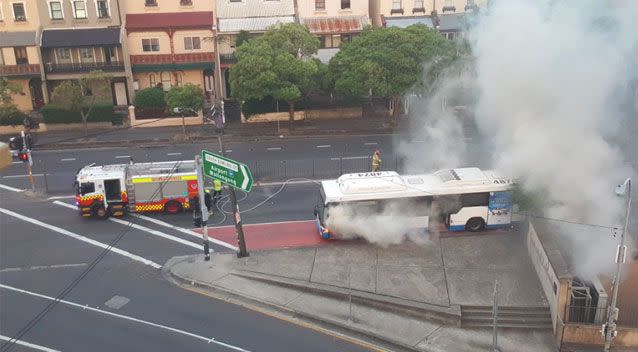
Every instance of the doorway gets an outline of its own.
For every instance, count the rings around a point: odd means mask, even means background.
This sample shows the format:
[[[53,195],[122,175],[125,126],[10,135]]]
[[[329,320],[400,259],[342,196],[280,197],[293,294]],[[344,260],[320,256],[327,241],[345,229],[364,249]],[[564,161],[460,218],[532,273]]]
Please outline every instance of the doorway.
[[[38,110],[45,105],[42,88],[42,83],[41,79],[37,78],[32,78],[29,82],[29,89],[31,97],[32,105],[34,110]]]
[[[115,82],[114,81],[113,86],[115,101],[115,105],[118,106],[124,106],[128,105],[127,92],[126,83],[124,82]]]

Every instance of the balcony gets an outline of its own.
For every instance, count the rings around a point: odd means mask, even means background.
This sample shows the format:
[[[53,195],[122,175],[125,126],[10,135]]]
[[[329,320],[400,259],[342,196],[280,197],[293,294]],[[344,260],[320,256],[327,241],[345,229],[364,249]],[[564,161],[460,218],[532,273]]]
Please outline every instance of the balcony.
[[[223,53],[225,54],[220,54],[220,61],[221,65],[231,65],[237,63],[237,59],[235,55],[235,53]]]
[[[109,63],[105,62],[89,63],[70,63],[66,64],[48,63],[45,64],[45,73],[80,73],[87,72],[95,70],[101,70],[107,72],[111,72],[124,71],[124,63],[119,61],[113,61]]]
[[[22,64],[20,65],[0,65],[0,76],[40,76],[40,66],[37,64]]]

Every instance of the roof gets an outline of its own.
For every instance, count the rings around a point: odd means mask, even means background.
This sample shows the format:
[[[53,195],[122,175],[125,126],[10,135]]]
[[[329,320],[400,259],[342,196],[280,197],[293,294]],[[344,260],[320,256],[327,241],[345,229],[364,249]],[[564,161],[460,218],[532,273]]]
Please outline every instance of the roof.
[[[207,11],[202,11],[200,12],[187,12],[165,13],[153,13],[131,14],[126,14],[126,28],[128,31],[135,30],[162,29],[167,28],[199,28],[204,27],[212,29],[214,22],[213,12]]]
[[[279,24],[291,23],[295,22],[294,16],[278,16],[274,17],[262,17],[240,18],[225,19],[219,18],[219,26],[220,32],[235,33],[244,30],[250,32],[264,32],[271,26]]]
[[[36,31],[26,31],[10,32],[4,31],[0,33],[0,47],[26,46],[36,46]]]
[[[430,28],[434,27],[431,17],[427,16],[411,16],[391,17],[387,17],[383,16],[382,20],[384,24],[384,27],[396,27],[405,28],[411,25],[418,24],[423,24]]]
[[[462,31],[465,27],[465,22],[463,14],[443,14],[439,15],[439,25],[439,31]]]
[[[116,45],[120,44],[120,27],[109,27],[107,28],[66,29],[60,30],[56,29],[44,30],[42,33],[41,46],[45,48],[70,47],[109,45]]]
[[[293,0],[279,0],[275,1],[263,0],[243,0],[238,2],[222,1],[217,1],[216,10],[217,8],[217,16],[219,19],[234,18],[259,17],[268,17],[291,16],[295,16],[295,8]]]
[[[332,34],[353,33],[362,31],[364,27],[368,24],[368,19],[364,16],[345,16],[343,17],[325,17],[303,18],[302,23],[306,25],[312,34]]]

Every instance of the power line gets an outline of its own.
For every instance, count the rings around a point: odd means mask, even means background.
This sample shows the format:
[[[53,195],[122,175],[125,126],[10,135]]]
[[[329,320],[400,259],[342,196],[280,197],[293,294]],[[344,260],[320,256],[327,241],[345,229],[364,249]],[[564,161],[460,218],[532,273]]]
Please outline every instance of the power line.
[[[131,220],[128,225],[121,232],[116,238],[112,240],[109,244],[89,265],[86,269],[75,278],[56,296],[55,300],[51,301],[47,306],[28,322],[10,339],[1,346],[1,351],[9,351],[16,343],[18,341],[35,326],[62,300],[84,279],[111,250],[130,230],[135,223]],[[182,162],[183,161],[178,161],[173,167],[164,181],[161,182],[150,198],[153,199],[161,191],[162,187],[178,169]]]

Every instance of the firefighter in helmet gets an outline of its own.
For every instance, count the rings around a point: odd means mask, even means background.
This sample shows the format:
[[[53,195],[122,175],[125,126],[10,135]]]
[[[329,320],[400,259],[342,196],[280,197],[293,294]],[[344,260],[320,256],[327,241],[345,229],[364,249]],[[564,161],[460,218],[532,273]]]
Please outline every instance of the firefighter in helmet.
[[[222,187],[222,182],[218,179],[215,178],[213,181],[213,204],[216,204],[220,197],[221,197]]]
[[[381,162],[382,162],[380,155],[380,151],[378,150],[376,150],[373,155],[372,158],[372,164],[371,171],[374,172],[379,171],[381,166]]]

